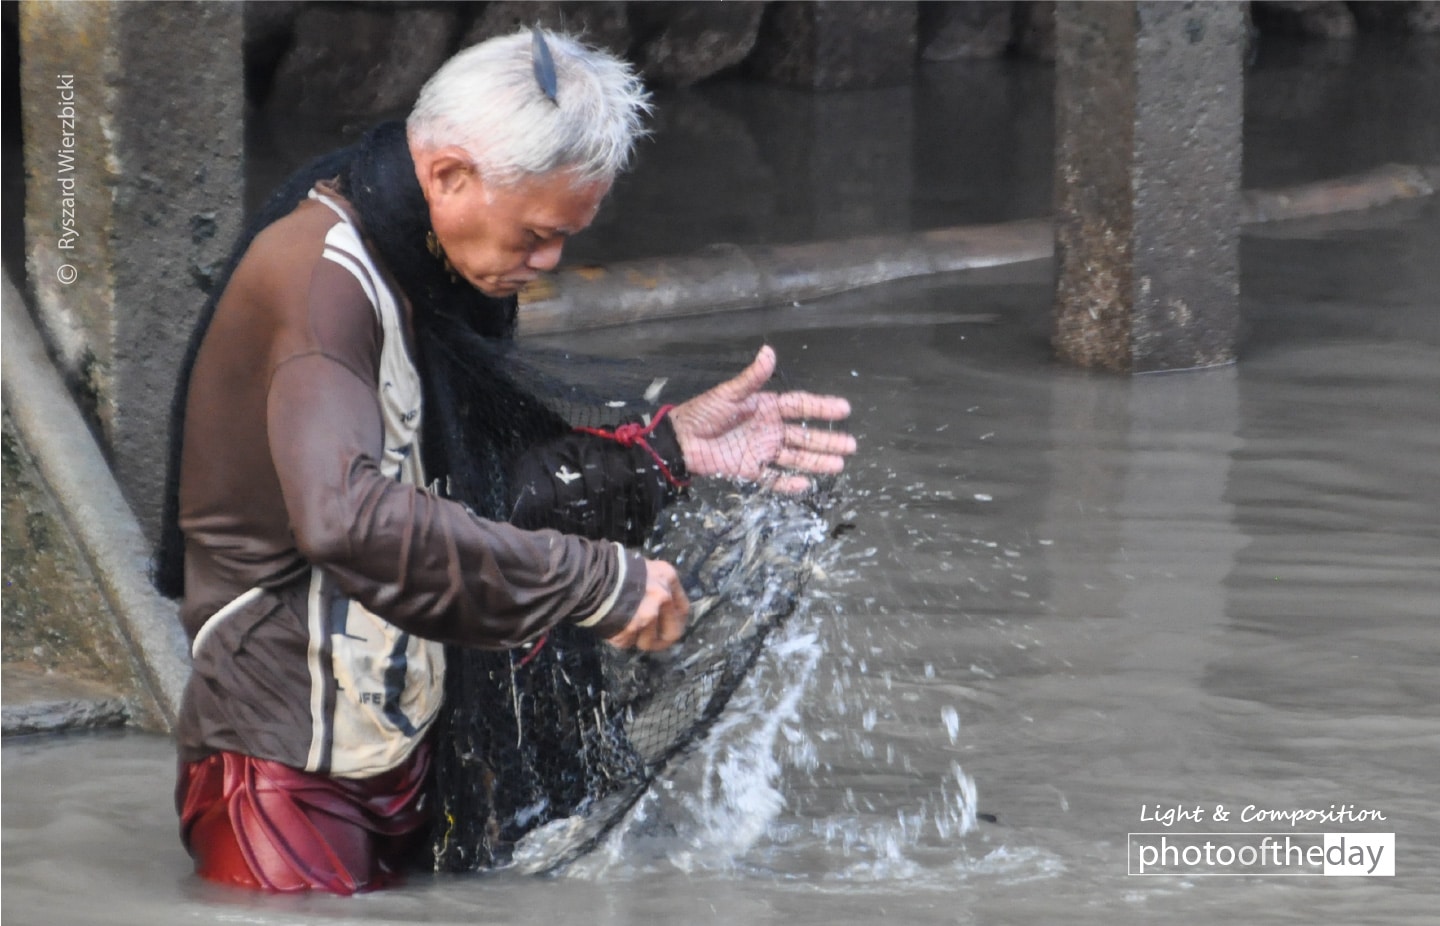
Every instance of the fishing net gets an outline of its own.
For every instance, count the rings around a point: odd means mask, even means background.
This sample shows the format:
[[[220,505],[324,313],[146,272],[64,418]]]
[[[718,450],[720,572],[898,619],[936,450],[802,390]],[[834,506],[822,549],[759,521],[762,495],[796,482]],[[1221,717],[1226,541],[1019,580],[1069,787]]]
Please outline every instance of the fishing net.
[[[436,761],[437,821],[432,844],[437,871],[472,871],[515,865],[528,872],[555,872],[596,846],[668,767],[706,734],[760,655],[768,635],[794,611],[811,574],[814,555],[829,535],[826,514],[837,497],[834,482],[821,483],[803,496],[780,495],[756,486],[713,481],[693,487],[645,527],[644,554],[675,564],[691,602],[691,618],[681,644],[659,654],[622,652],[583,630],[561,626],[530,648],[504,652],[452,651],[447,669],[447,708],[440,724]],[[656,377],[653,367],[543,353],[508,359],[507,368],[572,424],[612,426],[639,408],[653,407],[657,383],[702,388],[694,367],[678,376]],[[631,518],[611,528],[635,536],[637,527]]]

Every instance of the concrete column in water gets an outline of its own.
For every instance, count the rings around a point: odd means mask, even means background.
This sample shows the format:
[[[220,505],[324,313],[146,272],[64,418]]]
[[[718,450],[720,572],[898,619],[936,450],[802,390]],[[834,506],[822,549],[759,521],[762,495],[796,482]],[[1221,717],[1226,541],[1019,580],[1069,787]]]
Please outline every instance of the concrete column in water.
[[[1053,343],[1060,359],[1080,366],[1120,372],[1142,372],[1212,366],[1233,361],[1238,320],[1238,264],[1244,28],[1244,5],[1225,2],[1060,2],[1056,11],[1056,292]]]
[[[96,420],[120,484],[142,524],[152,532],[157,524],[173,378],[195,316],[237,236],[242,212],[244,100],[242,54],[244,4],[143,2],[80,3],[33,0],[20,5],[26,184],[26,265],[36,318],[78,398]]]

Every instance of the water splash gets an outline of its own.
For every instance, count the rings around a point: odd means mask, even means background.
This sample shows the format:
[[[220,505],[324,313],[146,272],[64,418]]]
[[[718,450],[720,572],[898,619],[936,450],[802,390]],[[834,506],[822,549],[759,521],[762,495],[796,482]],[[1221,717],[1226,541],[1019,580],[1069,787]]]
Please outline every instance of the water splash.
[[[925,770],[933,751],[893,738],[898,707],[914,684],[935,679],[935,664],[926,662],[920,678],[897,685],[893,672],[871,675],[867,660],[904,642],[898,637],[875,637],[874,627],[859,628],[844,610],[856,586],[863,586],[877,550],[847,550],[842,543],[818,546],[804,597],[793,614],[772,634],[755,666],[704,739],[663,774],[594,852],[570,865],[566,876],[590,880],[638,877],[646,871],[723,872],[741,868],[816,876],[811,865],[817,854],[827,857],[822,880],[875,884],[928,881],[970,858],[961,842],[977,828],[977,784],[957,760],[938,771]],[[903,795],[847,782],[850,773],[864,778],[892,769],[909,781]],[[935,740],[961,746],[961,716],[955,705],[941,708]],[[843,768],[858,756],[864,761],[860,770]]]
[[[697,531],[709,545],[679,544],[672,553],[692,599],[692,628],[676,670],[688,674],[695,659],[721,666],[743,666],[722,712],[705,723],[704,734],[678,758],[666,761],[652,784],[604,839],[599,852],[572,870],[572,874],[613,876],[612,867],[642,863],[645,856],[670,856],[670,864],[682,870],[726,866],[756,843],[786,804],[778,786],[785,763],[814,764],[800,725],[801,707],[823,650],[811,619],[813,582],[824,577],[829,549],[823,496],[805,504],[762,494],[735,494],[674,513],[671,538]],[[572,835],[554,826],[521,847],[526,866],[541,863]]]
[[[824,649],[807,608],[778,629],[757,664],[708,735],[687,758],[662,776],[596,850],[572,865],[565,875],[586,880],[631,876],[660,865],[687,872],[730,869],[765,837],[787,804],[782,785],[787,770],[815,768],[815,747],[802,728],[802,709]]]
[[[700,788],[682,793],[681,804],[689,811],[695,830],[690,844],[669,854],[672,862],[683,871],[724,865],[754,847],[787,804],[780,784],[786,767],[812,764],[815,758],[801,725],[801,707],[822,652],[816,632],[792,624],[788,636],[772,645],[766,655],[769,665],[763,667],[732,703],[733,709],[723,718],[695,758]]]

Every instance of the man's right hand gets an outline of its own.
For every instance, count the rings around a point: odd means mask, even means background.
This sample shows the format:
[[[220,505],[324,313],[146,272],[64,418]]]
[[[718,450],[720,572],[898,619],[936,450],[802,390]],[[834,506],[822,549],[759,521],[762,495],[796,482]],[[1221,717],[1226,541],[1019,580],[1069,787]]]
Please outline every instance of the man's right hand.
[[[644,595],[635,614],[625,628],[606,641],[621,649],[637,648],[643,651],[661,651],[678,642],[684,632],[689,614],[689,602],[674,567],[666,562],[646,559],[647,581]]]

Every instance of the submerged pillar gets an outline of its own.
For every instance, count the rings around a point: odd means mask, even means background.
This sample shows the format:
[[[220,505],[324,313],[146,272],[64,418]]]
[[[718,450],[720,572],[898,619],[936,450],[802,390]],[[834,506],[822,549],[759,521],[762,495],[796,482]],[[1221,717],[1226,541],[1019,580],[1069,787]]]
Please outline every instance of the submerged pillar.
[[[1053,345],[1060,359],[1080,366],[1119,372],[1140,372],[1205,367],[1234,361],[1238,316],[1238,245],[1241,167],[1243,4],[1224,2],[1060,2],[1056,10],[1056,288]]]
[[[196,315],[239,233],[243,186],[243,4],[154,2],[84,3],[31,0],[20,5],[23,122],[26,181],[26,265],[35,314],[68,384],[95,424],[128,502],[153,537],[164,476],[165,445],[174,374]]]

